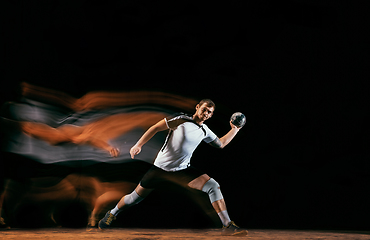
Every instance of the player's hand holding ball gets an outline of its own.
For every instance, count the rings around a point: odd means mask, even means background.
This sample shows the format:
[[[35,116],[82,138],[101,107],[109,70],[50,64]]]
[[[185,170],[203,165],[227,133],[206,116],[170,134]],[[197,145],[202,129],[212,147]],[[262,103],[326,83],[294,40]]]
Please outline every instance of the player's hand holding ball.
[[[240,112],[236,112],[231,116],[230,121],[231,125],[239,129],[243,127],[244,126],[246,122],[246,118],[244,114]]]

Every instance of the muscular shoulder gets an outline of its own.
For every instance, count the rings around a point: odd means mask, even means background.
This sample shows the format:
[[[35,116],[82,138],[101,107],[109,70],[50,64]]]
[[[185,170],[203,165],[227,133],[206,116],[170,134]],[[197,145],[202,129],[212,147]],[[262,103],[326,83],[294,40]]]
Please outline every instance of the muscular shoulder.
[[[166,118],[166,121],[168,128],[173,129],[177,128],[177,127],[185,122],[187,122],[192,121],[192,117],[183,113],[179,113],[174,115],[173,115]]]

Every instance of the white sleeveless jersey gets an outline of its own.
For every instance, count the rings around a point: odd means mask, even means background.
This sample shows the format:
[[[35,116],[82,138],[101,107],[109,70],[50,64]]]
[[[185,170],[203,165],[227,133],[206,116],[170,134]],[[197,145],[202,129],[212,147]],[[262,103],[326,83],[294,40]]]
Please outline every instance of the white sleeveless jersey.
[[[184,114],[180,114],[180,115],[169,117],[165,119],[167,125],[170,130],[168,134],[165,142],[163,146],[157,156],[154,162],[154,165],[164,170],[169,171],[178,171],[186,168],[190,166],[190,160],[194,151],[199,144],[203,141],[207,143],[214,141],[217,137],[205,124],[199,125],[193,121],[192,117]]]

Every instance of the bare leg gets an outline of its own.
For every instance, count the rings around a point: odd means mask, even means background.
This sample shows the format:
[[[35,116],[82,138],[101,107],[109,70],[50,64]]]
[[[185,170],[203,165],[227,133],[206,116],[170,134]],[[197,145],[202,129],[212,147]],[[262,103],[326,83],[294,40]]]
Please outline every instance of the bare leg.
[[[227,210],[225,201],[223,200],[225,199],[221,199],[221,200],[216,201],[212,203],[213,208],[215,209],[216,213],[219,213],[223,211]]]
[[[99,221],[98,225],[99,229],[103,229],[107,228],[111,225],[112,221],[116,219],[116,217],[119,213],[120,212],[126,208],[136,204],[138,203],[148,195],[152,190],[153,189],[146,189],[144,188],[139,184],[133,192],[122,197],[118,204],[117,204],[115,208],[107,212],[104,218]]]
[[[212,202],[212,205],[216,212],[219,216],[223,224],[226,226],[230,221],[227,211],[226,204],[224,200],[225,199],[222,199]],[[188,183],[188,186],[195,189],[200,190],[202,191],[205,184],[206,183],[210,180],[210,177],[206,174],[204,174]]]
[[[89,220],[89,226],[93,227],[94,226],[95,226],[98,221],[99,214],[104,211],[107,211],[107,208],[112,208],[111,204],[120,200],[122,196],[127,194],[133,191],[133,190],[136,186],[136,184],[125,182],[121,182],[123,183],[105,183],[103,184],[104,188],[104,193],[102,194],[97,198]]]
[[[194,189],[196,189],[202,191],[202,189],[205,183],[210,180],[210,177],[206,174],[204,174],[202,175],[188,183],[188,186]],[[224,199],[222,199],[212,203],[212,205],[216,212],[218,213],[222,211],[226,210],[226,205]]]
[[[196,189],[201,191],[205,183],[210,180],[210,177],[206,174],[204,174],[202,175],[188,183],[188,186],[191,188]]]

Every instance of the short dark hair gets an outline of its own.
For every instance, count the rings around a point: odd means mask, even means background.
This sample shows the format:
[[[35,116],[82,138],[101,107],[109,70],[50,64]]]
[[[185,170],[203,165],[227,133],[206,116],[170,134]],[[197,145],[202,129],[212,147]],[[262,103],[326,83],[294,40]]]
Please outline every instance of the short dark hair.
[[[199,102],[199,106],[202,106],[205,102],[206,104],[206,106],[209,107],[213,107],[215,110],[215,106],[216,107],[214,102],[212,100],[208,99],[203,99]]]

